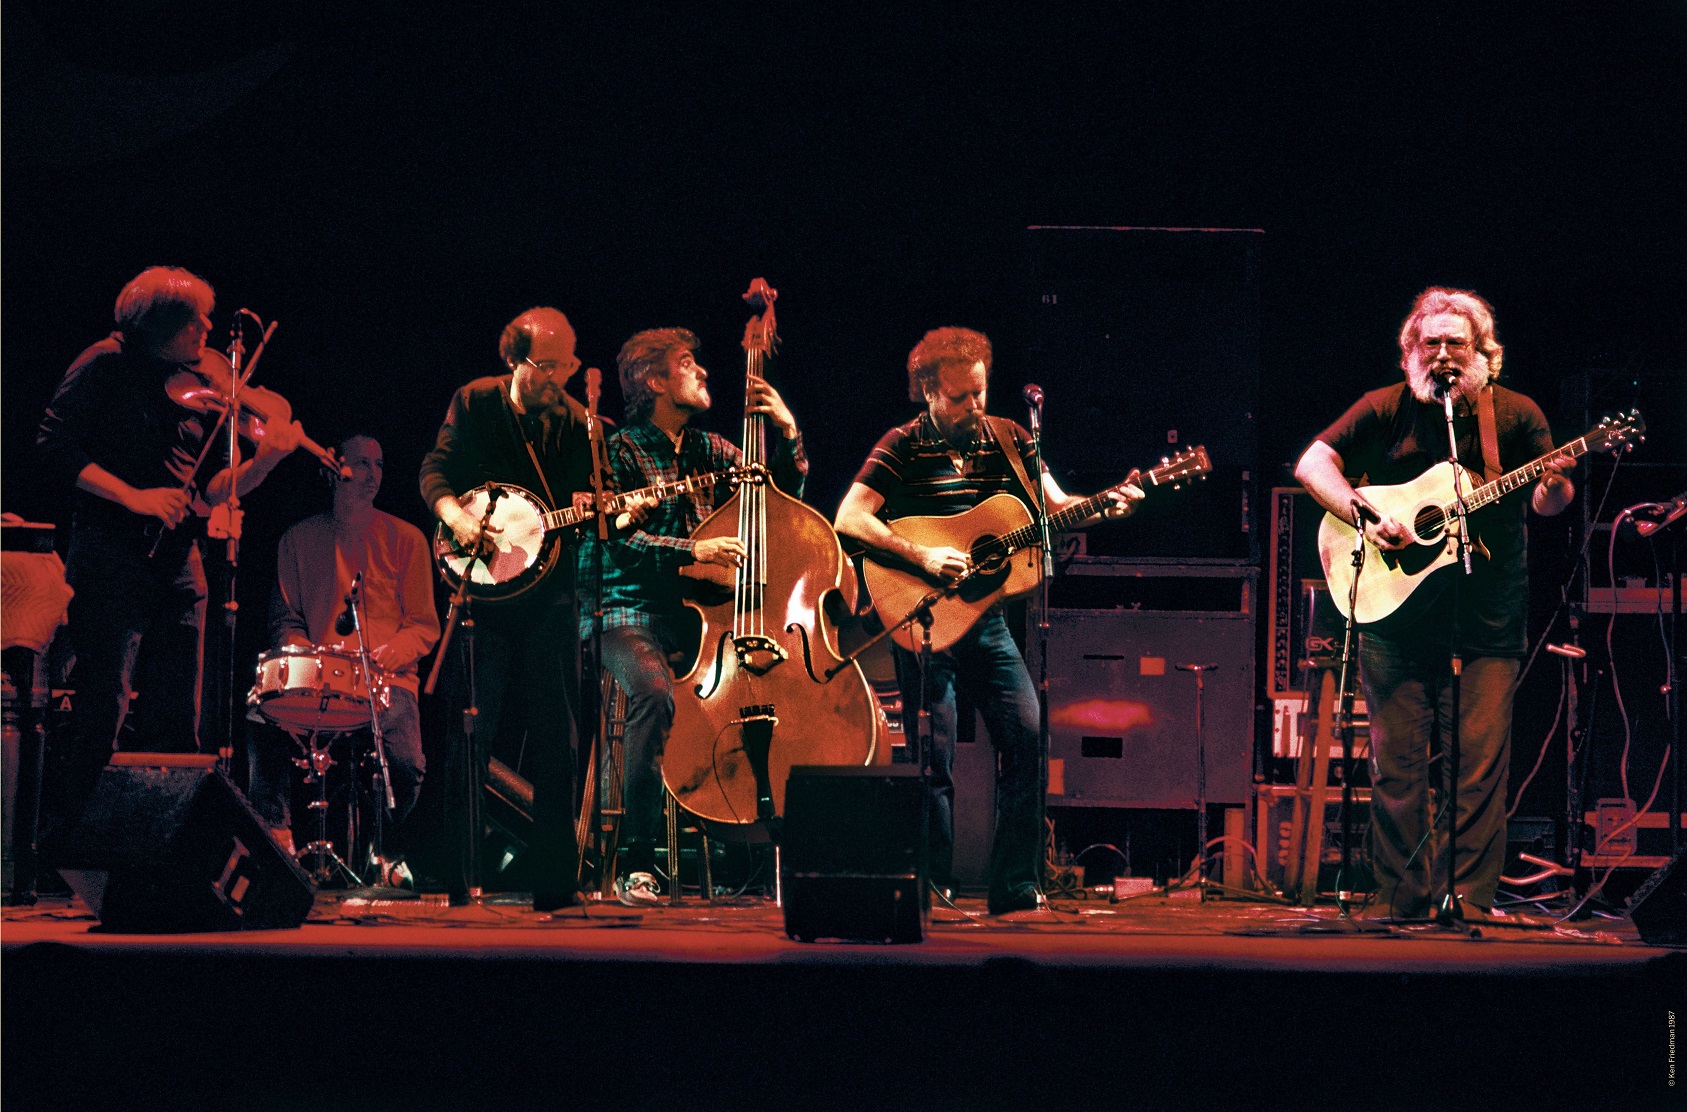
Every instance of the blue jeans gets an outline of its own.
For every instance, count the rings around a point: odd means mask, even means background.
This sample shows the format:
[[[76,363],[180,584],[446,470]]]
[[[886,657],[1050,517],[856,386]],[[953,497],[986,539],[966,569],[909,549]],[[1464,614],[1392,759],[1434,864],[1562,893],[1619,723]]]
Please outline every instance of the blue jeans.
[[[956,696],[960,690],[978,707],[998,759],[995,831],[989,868],[989,901],[992,907],[1008,905],[1037,886],[1040,874],[1042,836],[1037,795],[1041,789],[1038,696],[1000,608],[993,609],[950,649],[932,655],[924,686],[931,722],[929,838],[931,880],[939,888],[952,886],[954,786],[952,776],[957,719]],[[919,655],[897,647],[893,649],[909,738],[913,743],[921,692]]]
[[[1446,645],[1410,645],[1369,634],[1360,635],[1361,674],[1370,721],[1372,791],[1370,853],[1379,888],[1378,907],[1393,917],[1416,918],[1432,913],[1444,899],[1447,870],[1446,805],[1453,795],[1450,754],[1453,694]],[[1459,759],[1457,792],[1457,851],[1453,881],[1462,900],[1491,909],[1506,850],[1506,804],[1511,714],[1521,662],[1509,657],[1476,657],[1464,660],[1459,693]],[[1434,774],[1441,811],[1432,831],[1429,791]],[[1431,772],[1431,739],[1440,742],[1440,769]]]
[[[661,827],[663,799],[662,760],[674,717],[673,681],[663,640],[654,628],[641,626],[606,629],[602,639],[603,664],[628,697],[624,732],[625,758],[621,836],[624,871],[650,871],[654,862],[654,849]]]

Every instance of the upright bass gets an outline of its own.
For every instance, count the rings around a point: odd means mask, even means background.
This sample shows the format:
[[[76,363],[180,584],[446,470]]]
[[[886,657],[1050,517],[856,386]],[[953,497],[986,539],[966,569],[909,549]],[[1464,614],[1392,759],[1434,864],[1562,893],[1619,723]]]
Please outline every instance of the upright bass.
[[[702,617],[702,635],[694,666],[674,684],[675,718],[663,761],[663,780],[680,804],[696,815],[720,823],[745,825],[768,820],[783,813],[786,779],[792,765],[867,765],[879,758],[879,706],[860,668],[853,662],[829,681],[823,678],[828,668],[840,664],[836,629],[824,610],[828,596],[845,590],[845,560],[834,530],[823,515],[774,486],[768,479],[765,417],[749,412],[748,396],[776,342],[774,290],[758,277],[744,296],[755,313],[746,327],[746,410],[743,429],[743,478],[734,494],[697,527],[693,540],[737,536],[746,553],[737,569],[698,564],[685,569],[693,586],[688,604]]]

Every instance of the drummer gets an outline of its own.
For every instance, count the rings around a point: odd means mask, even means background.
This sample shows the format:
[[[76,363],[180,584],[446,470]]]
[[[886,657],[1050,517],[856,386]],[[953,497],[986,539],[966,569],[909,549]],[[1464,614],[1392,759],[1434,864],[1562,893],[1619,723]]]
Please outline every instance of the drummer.
[[[395,802],[391,827],[401,824],[417,800],[425,768],[418,710],[418,662],[438,642],[440,628],[433,600],[428,542],[418,528],[373,506],[383,478],[383,448],[373,436],[359,432],[343,439],[337,447],[351,477],[331,476],[332,510],[299,521],[282,536],[277,552],[277,578],[270,608],[270,633],[273,646],[357,653],[359,647],[347,600],[355,581],[359,586],[358,620],[364,624],[370,658],[390,686],[390,703],[380,718]],[[249,748],[251,801],[284,849],[292,850],[290,823],[291,749],[272,736],[254,739]]]

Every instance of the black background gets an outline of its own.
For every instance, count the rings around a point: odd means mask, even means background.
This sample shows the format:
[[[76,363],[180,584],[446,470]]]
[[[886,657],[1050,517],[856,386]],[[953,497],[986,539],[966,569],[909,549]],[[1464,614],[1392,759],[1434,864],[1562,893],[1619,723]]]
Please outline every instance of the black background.
[[[151,263],[186,265],[217,287],[219,327],[242,305],[281,323],[257,377],[287,395],[308,432],[327,443],[349,426],[372,425],[387,447],[386,509],[425,524],[413,477],[456,384],[495,371],[499,328],[529,304],[556,304],[575,322],[583,360],[611,370],[618,344],[637,328],[678,323],[701,333],[718,403],[707,424],[731,435],[739,413],[743,289],[758,275],[778,289],[783,351],[774,375],[804,427],[813,464],[808,500],[829,514],[876,435],[910,414],[902,361],[925,328],[960,323],[990,332],[999,352],[995,411],[1019,418],[1028,224],[1261,228],[1260,481],[1279,484],[1304,443],[1361,391],[1396,379],[1396,328],[1416,292],[1432,282],[1477,288],[1496,306],[1509,383],[1542,400],[1561,440],[1570,435],[1559,383],[1587,367],[1675,383],[1664,404],[1678,408],[1687,351],[1682,275],[1687,157],[1687,9],[1678,3],[1370,6],[1051,4],[980,9],[912,4],[865,14],[847,6],[579,4],[443,18],[424,5],[169,5],[131,2],[4,7],[4,509],[42,518],[63,500],[35,485],[28,449],[40,411],[69,361],[110,328],[110,305],[123,282]],[[312,461],[298,456],[249,499],[243,594],[263,587],[276,536],[320,497]],[[1143,391],[1201,389],[1198,368],[1182,381],[1140,383]],[[1654,441],[1649,450],[1679,459],[1685,446]],[[1083,413],[1103,438],[1109,414]]]

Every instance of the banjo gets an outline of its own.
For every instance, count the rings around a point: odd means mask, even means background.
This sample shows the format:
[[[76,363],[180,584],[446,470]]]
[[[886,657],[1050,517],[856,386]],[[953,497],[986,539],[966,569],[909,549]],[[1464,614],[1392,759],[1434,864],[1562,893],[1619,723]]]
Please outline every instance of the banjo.
[[[494,483],[475,487],[460,498],[462,509],[478,518],[484,518],[491,503],[490,525],[493,530],[481,556],[459,545],[452,531],[441,522],[436,529],[433,547],[437,569],[452,590],[457,590],[467,570],[469,595],[477,601],[500,602],[521,595],[542,580],[559,561],[562,547],[559,533],[596,516],[588,493],[583,503],[551,511],[538,496],[518,486]],[[637,499],[649,497],[662,501],[741,477],[737,468],[658,483],[605,498],[605,513],[620,513]]]

